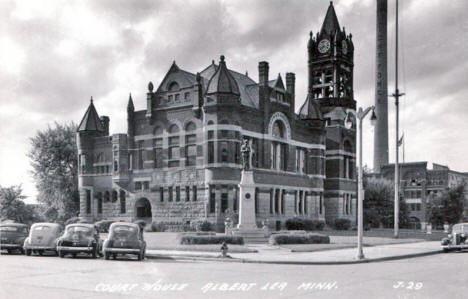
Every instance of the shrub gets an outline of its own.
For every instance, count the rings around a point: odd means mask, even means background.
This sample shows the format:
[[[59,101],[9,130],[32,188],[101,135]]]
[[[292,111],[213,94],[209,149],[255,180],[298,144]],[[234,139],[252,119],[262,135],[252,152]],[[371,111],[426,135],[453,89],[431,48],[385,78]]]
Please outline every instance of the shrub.
[[[334,228],[337,230],[348,230],[351,226],[351,221],[349,219],[339,218],[334,220]]]
[[[95,223],[95,224],[99,232],[106,233],[110,232],[109,231],[109,228],[111,224],[115,222],[114,220],[102,220]]]
[[[150,228],[151,228],[150,231],[155,232],[162,232],[166,231],[167,228],[164,222],[152,222]]]
[[[214,225],[210,222],[206,220],[203,221],[195,222],[194,226],[195,226],[196,231],[201,231],[206,232],[215,230],[214,229]]]
[[[229,244],[244,245],[244,241],[243,237],[237,236],[229,236],[223,235],[225,236],[207,235],[181,235],[179,238],[179,244],[186,245],[190,245],[213,244],[221,244],[225,242]]]
[[[308,234],[279,234],[271,235],[269,241],[270,245],[293,244],[329,244],[331,239],[327,235],[307,233]]]
[[[325,223],[322,221],[317,220],[305,219],[295,217],[287,220],[286,221],[285,225],[287,230],[304,230],[308,231],[319,230],[323,230]]]
[[[72,217],[65,221],[64,225],[72,224],[80,222],[80,218],[78,217]]]

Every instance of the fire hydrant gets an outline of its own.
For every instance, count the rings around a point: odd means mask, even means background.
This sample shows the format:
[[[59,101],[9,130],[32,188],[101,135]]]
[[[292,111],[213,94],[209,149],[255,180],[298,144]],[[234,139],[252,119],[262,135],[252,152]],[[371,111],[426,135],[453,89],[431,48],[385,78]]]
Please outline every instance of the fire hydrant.
[[[226,242],[223,242],[221,248],[220,248],[222,255],[223,258],[229,257],[227,253],[228,253],[228,247]]]

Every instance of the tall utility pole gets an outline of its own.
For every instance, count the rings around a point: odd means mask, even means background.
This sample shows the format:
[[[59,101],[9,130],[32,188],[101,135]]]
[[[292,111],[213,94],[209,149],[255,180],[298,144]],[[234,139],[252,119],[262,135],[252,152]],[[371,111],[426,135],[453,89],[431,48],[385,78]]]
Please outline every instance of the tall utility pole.
[[[376,0],[376,57],[375,90],[375,112],[377,116],[376,126],[374,132],[374,158],[373,171],[380,174],[381,166],[388,164],[389,151],[388,140],[388,84],[387,61],[387,0]]]
[[[399,237],[399,148],[398,144],[399,138],[399,97],[404,95],[403,93],[399,94],[398,83],[398,0],[396,0],[396,28],[395,56],[395,91],[393,95],[391,95],[395,98],[396,118],[396,124],[395,155],[396,153],[395,162],[395,170],[394,193],[394,237],[397,238]]]

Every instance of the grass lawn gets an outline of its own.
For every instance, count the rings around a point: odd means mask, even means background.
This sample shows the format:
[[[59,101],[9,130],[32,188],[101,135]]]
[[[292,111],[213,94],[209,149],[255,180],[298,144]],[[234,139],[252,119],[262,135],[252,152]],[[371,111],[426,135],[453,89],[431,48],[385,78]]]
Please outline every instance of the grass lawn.
[[[216,244],[208,245],[182,245],[178,244],[177,237],[179,233],[169,232],[144,232],[144,238],[147,244],[147,249],[152,250],[169,250],[192,251],[216,252],[220,252],[221,245]],[[256,250],[243,245],[232,245],[228,244],[229,252],[236,253],[246,253],[257,252]],[[101,233],[100,235],[102,239],[108,238],[106,233]]]

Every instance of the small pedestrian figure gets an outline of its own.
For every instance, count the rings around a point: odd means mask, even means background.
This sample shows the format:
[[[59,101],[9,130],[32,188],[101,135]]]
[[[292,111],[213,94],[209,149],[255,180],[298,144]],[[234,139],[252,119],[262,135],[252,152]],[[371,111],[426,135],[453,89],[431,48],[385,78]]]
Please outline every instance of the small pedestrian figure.
[[[221,249],[220,247],[222,255],[221,257],[225,258],[229,258],[231,257],[227,254],[228,252],[228,247],[226,242],[224,241],[222,244]]]

